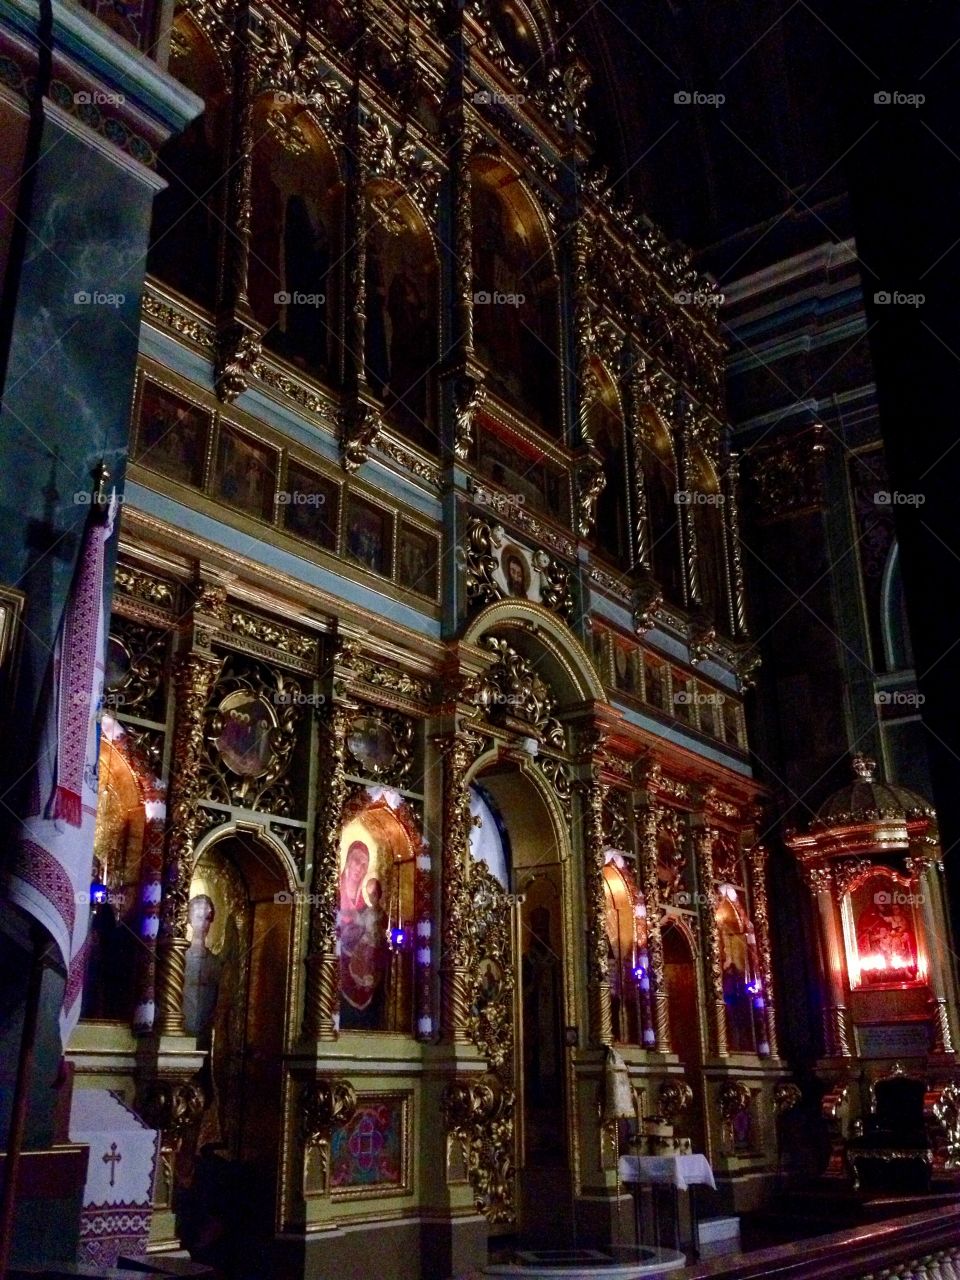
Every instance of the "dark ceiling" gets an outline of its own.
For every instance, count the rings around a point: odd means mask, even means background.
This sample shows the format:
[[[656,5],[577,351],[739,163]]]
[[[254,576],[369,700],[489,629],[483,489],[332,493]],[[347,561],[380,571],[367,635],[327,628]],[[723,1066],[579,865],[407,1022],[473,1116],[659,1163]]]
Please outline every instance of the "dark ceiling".
[[[585,0],[572,24],[581,47],[598,72],[593,91],[601,150],[610,169],[671,238],[681,239],[697,251],[702,265],[722,275],[759,267],[815,242],[850,235],[850,156],[857,157],[859,140],[885,105],[873,103],[873,92],[925,89],[929,93],[956,73],[955,54],[931,65],[947,47],[951,24],[939,24],[937,4],[847,0],[841,5],[812,0]],[[683,95],[723,95],[720,102],[677,100]]]

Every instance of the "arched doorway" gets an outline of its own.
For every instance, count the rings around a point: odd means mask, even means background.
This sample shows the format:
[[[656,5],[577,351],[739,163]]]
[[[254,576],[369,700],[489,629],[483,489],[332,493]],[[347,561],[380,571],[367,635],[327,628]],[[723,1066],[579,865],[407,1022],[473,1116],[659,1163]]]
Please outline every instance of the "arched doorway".
[[[563,1237],[555,1212],[558,1204],[570,1204],[571,1063],[563,1029],[575,1021],[570,967],[568,859],[562,829],[543,790],[521,766],[496,762],[481,771],[471,790],[471,809],[480,822],[471,840],[471,888],[477,925],[477,960],[473,983],[474,1004],[483,1052],[513,1094],[513,1146],[515,1173],[513,1220],[492,1221],[493,1230],[518,1231],[525,1241],[535,1242],[546,1226],[553,1242]]]
[[[704,1151],[703,1111],[700,1080],[703,1055],[702,1005],[698,984],[698,970],[695,943],[680,914],[668,912],[663,921],[662,939],[664,962],[664,975],[669,1013],[670,1045],[684,1068],[684,1079],[694,1088],[693,1106],[684,1115],[684,1123],[689,1124],[693,1150]]]
[[[207,1103],[189,1158],[179,1172],[176,1206],[181,1237],[196,1260],[212,1263],[232,1278],[268,1272],[267,1248],[274,1232],[279,1153],[282,1137],[283,1059],[287,1036],[290,960],[296,900],[283,856],[260,831],[235,828],[201,845],[190,886],[183,1012],[185,1029],[207,1054],[202,1074]]]

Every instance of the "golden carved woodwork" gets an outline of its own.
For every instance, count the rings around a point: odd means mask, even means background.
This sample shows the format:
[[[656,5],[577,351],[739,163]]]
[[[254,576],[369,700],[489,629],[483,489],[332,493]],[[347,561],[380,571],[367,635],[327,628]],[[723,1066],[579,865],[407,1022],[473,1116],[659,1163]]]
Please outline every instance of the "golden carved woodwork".
[[[483,739],[474,731],[462,727],[441,743],[443,762],[443,835],[442,877],[443,900],[441,976],[441,1030],[445,1039],[462,1042],[469,1039],[468,1024],[470,992],[468,975],[473,956],[473,948],[469,925],[470,909],[467,871],[469,858],[469,836],[473,824],[467,777],[470,768],[482,748]]]
[[[179,656],[174,665],[175,717],[172,772],[158,944],[158,1028],[162,1034],[183,1034],[182,1001],[187,941],[187,912],[195,844],[202,822],[199,803],[205,792],[202,765],[205,736],[205,711],[220,670],[220,660],[202,653],[190,652]]]
[[[304,1014],[304,1036],[324,1040],[335,1039],[335,1017],[339,1002],[339,962],[336,952],[336,934],[339,893],[341,825],[348,792],[346,776],[347,736],[356,707],[352,704],[326,703],[320,725],[324,786],[319,805],[315,835],[306,998]]]
[[[452,1081],[445,1090],[442,1104],[446,1129],[461,1142],[466,1153],[468,1175],[475,1194],[475,1204],[492,1225],[514,1223],[516,1216],[514,1197],[515,1171],[512,1158],[514,1094],[494,1072],[477,1077]]]
[[[646,908],[647,948],[649,959],[654,1016],[655,1048],[661,1052],[670,1052],[670,1029],[664,971],[664,958],[662,936],[662,912],[659,873],[658,810],[648,795],[636,808],[638,850],[641,884]]]
[[[764,1003],[764,1019],[770,1056],[776,1058],[779,1052],[776,1023],[769,911],[766,883],[767,853],[765,847],[757,843],[749,849],[746,856],[750,874],[752,921],[756,936]]]
[[[714,872],[714,857],[715,829],[702,825],[694,828],[693,839],[702,904],[701,915],[703,944],[708,988],[709,1016],[714,1048],[718,1058],[728,1054],[728,1037],[723,985],[721,948],[717,915],[719,901]]]

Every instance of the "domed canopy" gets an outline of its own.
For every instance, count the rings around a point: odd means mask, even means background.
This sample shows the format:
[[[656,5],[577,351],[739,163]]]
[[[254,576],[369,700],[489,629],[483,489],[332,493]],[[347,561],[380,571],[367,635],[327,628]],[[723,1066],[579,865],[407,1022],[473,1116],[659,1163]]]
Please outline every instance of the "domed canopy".
[[[901,819],[922,817],[935,818],[935,811],[925,799],[906,788],[876,780],[877,765],[875,761],[861,754],[852,756],[853,780],[828,797],[819,808],[813,826],[821,828],[870,822],[885,818]]]

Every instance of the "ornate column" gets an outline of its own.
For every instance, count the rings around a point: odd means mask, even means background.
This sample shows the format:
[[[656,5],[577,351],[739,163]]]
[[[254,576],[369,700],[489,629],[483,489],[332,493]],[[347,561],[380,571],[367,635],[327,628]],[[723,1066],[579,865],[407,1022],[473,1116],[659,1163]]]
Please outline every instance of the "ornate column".
[[[467,1025],[470,999],[469,988],[469,970],[471,958],[468,881],[469,840],[472,824],[467,777],[470,767],[481,751],[483,742],[479,734],[461,725],[440,742],[443,765],[443,822],[442,889],[442,953],[440,965],[441,999],[441,1034],[444,1040],[460,1044],[470,1043]]]
[[[175,722],[170,787],[168,838],[164,864],[157,955],[157,1029],[161,1035],[184,1034],[182,1007],[187,939],[189,886],[192,874],[195,844],[200,826],[199,802],[204,793],[200,770],[204,738],[205,714],[220,668],[220,661],[210,652],[190,651],[180,655],[174,662]]]
[[[845,968],[842,934],[839,919],[834,878],[830,867],[801,864],[801,871],[814,896],[820,916],[823,947],[822,959],[828,1002],[823,1011],[825,1044],[827,1056],[848,1058],[852,1056],[850,1017],[846,1006],[843,976]]]
[[[769,1055],[775,1058],[779,1056],[775,1016],[768,903],[766,883],[767,851],[763,845],[755,844],[748,850],[747,859],[750,871],[750,880],[752,907],[752,917],[759,955],[762,985],[763,1019]]]
[[[343,808],[347,795],[346,768],[346,738],[354,708],[352,704],[332,700],[322,707],[321,732],[321,754],[324,789],[318,812],[315,831],[314,854],[303,1032],[306,1039],[333,1040],[337,1038],[336,1017],[339,1006],[339,962],[336,946],[337,915],[339,900],[339,854]]]
[[[249,260],[252,222],[253,110],[255,94],[253,64],[253,36],[249,2],[242,2],[236,7],[231,53],[232,57],[233,107],[225,217],[230,232],[224,237],[223,290],[218,321],[216,385],[221,400],[234,401],[248,385],[250,370],[262,352],[261,341],[251,312],[249,298]]]
[[[691,817],[691,823],[700,897],[700,918],[708,1004],[715,1051],[718,1057],[726,1057],[729,1052],[722,972],[721,949],[717,918],[719,898],[716,888],[713,861],[715,830],[709,826],[705,813]]]
[[[652,573],[652,558],[645,476],[643,465],[643,440],[641,406],[648,397],[645,359],[638,355],[634,360],[627,383],[627,414],[633,458],[634,536],[634,553],[636,566],[648,574]]]
[[[372,155],[379,149],[392,148],[392,137],[386,124],[371,114],[364,119],[361,83],[367,45],[368,19],[362,2],[357,7],[358,34],[353,49],[354,77],[345,133],[344,162],[346,167],[345,218],[346,251],[343,372],[347,396],[341,413],[340,444],[342,462],[347,471],[354,471],[362,465],[377,442],[383,427],[380,407],[367,384],[365,361],[366,322],[367,318],[366,276],[368,221],[367,198],[368,172]]]
[[[730,451],[722,477],[722,489],[724,497],[725,522],[729,545],[729,564],[732,588],[731,609],[731,621],[734,636],[746,638],[749,634],[746,614],[744,576],[740,532],[739,495],[739,453]]]
[[[451,356],[446,372],[452,418],[452,437],[450,444],[454,457],[462,461],[469,457],[473,449],[475,417],[486,396],[482,371],[475,359],[473,303],[474,282],[473,247],[472,158],[481,141],[481,134],[469,117],[466,101],[469,54],[464,36],[463,21],[464,9],[455,5],[448,37],[450,56],[450,79],[443,125],[449,160],[448,217],[448,255],[451,307]]]
[[[635,809],[637,828],[638,853],[641,875],[641,884],[646,910],[647,943],[656,1051],[671,1052],[668,1003],[665,983],[661,920],[660,890],[658,872],[658,809],[654,793],[648,789],[638,791]],[[643,780],[647,789],[658,771],[658,766],[653,766]]]
[[[936,1048],[938,1052],[951,1054],[956,1052],[950,1015],[957,1018],[952,998],[953,987],[949,980],[954,961],[945,937],[946,905],[942,883],[943,865],[936,845],[922,840],[912,844],[906,866],[915,880],[919,893],[927,954],[927,975],[934,1001]]]
[[[699,571],[698,544],[694,503],[692,499],[694,491],[692,462],[690,457],[691,433],[693,422],[692,408],[685,400],[681,412],[681,428],[677,435],[679,481],[678,494],[686,494],[686,501],[680,505],[680,512],[685,564],[685,581],[689,605],[701,605],[702,601]]]
[[[607,788],[601,780],[601,759],[599,754],[603,740],[600,734],[587,732],[586,775],[579,784],[584,846],[584,886],[588,933],[587,968],[591,1044],[605,1046],[613,1043],[613,1034],[606,933],[604,879],[604,804]]]

